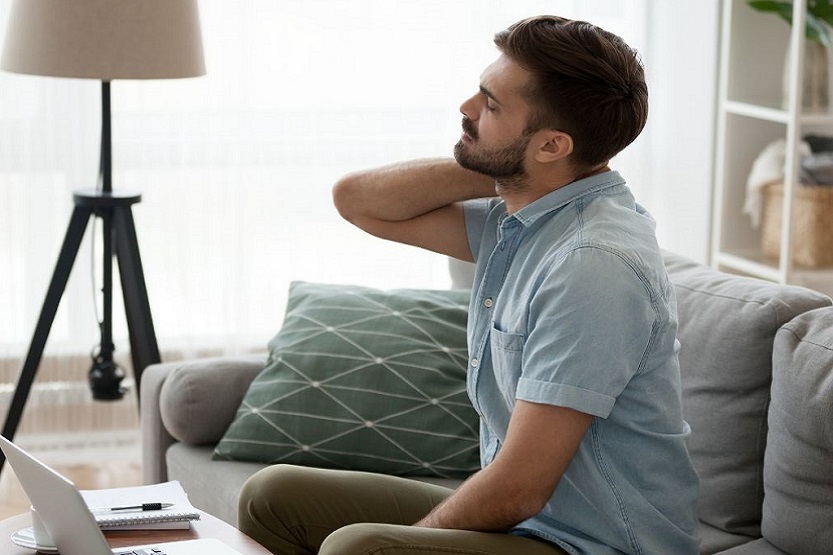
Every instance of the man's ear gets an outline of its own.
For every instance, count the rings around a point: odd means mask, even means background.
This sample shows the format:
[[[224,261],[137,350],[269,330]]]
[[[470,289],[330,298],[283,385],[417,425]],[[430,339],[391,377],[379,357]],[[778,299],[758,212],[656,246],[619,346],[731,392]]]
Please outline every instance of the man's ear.
[[[539,146],[535,153],[535,161],[542,163],[549,163],[567,157],[573,152],[574,146],[573,139],[569,134],[555,130],[541,130],[542,135],[540,139]]]

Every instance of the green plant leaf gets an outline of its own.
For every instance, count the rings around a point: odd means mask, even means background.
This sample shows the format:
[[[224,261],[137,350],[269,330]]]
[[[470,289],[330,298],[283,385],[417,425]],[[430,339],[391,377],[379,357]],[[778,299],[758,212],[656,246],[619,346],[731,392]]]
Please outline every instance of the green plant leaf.
[[[792,3],[773,0],[749,0],[748,3],[752,8],[762,12],[774,12],[786,21],[791,24],[792,20]]]
[[[820,19],[830,25],[833,25],[833,4],[828,0],[817,0],[814,2],[810,2],[808,6],[809,12],[819,19]]]
[[[829,46],[831,41],[829,33],[825,23],[812,14],[808,13],[806,17],[806,26],[805,33],[807,38],[815,41],[825,46]]]
[[[828,47],[831,43],[830,34],[825,22],[833,25],[833,4],[828,0],[815,0],[808,3],[808,12],[806,17],[805,36],[809,39],[817,42]],[[772,0],[748,0],[748,5],[757,11],[775,13],[792,26],[792,20],[793,6],[791,2]]]

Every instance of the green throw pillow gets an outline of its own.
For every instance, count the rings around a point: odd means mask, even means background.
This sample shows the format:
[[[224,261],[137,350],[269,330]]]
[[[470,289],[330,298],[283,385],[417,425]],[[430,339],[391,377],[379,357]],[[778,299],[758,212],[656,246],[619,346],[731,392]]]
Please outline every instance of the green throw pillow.
[[[466,477],[479,468],[478,419],[466,393],[466,326],[469,292],[461,290],[401,290],[383,291],[362,287],[294,282],[290,288],[286,317],[280,331],[269,343],[270,356],[265,368],[252,383],[231,426],[215,449],[214,458],[370,471],[415,476]]]

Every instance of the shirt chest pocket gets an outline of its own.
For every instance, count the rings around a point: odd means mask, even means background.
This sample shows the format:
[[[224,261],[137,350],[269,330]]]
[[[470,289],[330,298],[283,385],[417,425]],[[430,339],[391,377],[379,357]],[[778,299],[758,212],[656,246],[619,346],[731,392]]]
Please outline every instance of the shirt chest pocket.
[[[500,331],[493,326],[490,331],[490,341],[492,362],[495,380],[501,394],[509,406],[514,406],[517,384],[522,372],[523,354],[525,340],[524,335]]]

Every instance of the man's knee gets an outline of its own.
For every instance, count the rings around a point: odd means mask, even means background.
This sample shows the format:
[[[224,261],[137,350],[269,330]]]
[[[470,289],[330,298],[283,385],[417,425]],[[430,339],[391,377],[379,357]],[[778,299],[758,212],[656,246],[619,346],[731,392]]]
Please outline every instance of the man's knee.
[[[319,555],[360,555],[376,553],[380,549],[384,547],[392,547],[391,536],[391,529],[397,527],[393,525],[369,523],[357,523],[345,526],[333,532],[325,539],[320,548]]]
[[[283,493],[296,488],[298,483],[304,481],[304,476],[307,469],[291,465],[281,464],[277,464],[265,468],[252,475],[246,482],[241,491],[240,499],[247,498],[255,498],[275,492],[279,492]]]
[[[451,554],[489,553],[510,555],[567,555],[555,545],[540,540],[499,533],[488,533],[449,529],[437,529],[391,524],[360,523],[345,526],[331,533],[322,543],[318,555],[409,555],[441,552]]]
[[[271,504],[276,501],[296,498],[303,490],[305,481],[304,476],[305,469],[289,465],[272,465],[252,475],[246,482],[240,492],[238,503],[238,521],[241,526],[246,526],[248,521],[260,519],[257,515],[274,515]]]

